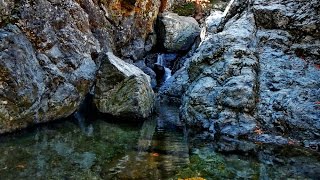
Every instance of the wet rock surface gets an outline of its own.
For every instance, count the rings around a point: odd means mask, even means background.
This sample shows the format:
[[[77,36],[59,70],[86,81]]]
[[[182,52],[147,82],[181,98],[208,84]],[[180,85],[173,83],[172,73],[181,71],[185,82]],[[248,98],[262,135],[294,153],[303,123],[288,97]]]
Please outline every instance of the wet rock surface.
[[[151,113],[154,106],[155,96],[152,89],[150,77],[134,65],[129,64],[109,52],[104,56],[102,58],[102,64],[98,72],[96,85],[95,88],[95,95],[94,100],[97,107],[99,111],[103,113],[107,113],[118,117],[127,118],[144,118],[148,117]]]
[[[180,115],[187,125],[193,129],[193,135],[217,141],[222,151],[250,151],[256,148],[254,142],[278,145],[282,146],[286,144],[304,146],[302,142],[311,142],[319,138],[319,125],[320,121],[319,100],[320,79],[319,72],[319,19],[317,7],[320,5],[319,1],[301,1],[297,2],[289,1],[236,1],[231,4],[227,14],[213,13],[206,21],[206,32],[197,50],[185,63],[185,68],[180,69],[169,81],[160,91],[166,96],[181,98],[182,102]]]

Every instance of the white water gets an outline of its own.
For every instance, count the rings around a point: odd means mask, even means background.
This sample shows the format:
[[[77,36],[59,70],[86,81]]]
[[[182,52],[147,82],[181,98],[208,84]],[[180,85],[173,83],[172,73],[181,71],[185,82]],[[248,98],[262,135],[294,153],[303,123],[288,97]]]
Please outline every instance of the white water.
[[[156,64],[161,65],[163,68],[164,66],[165,71],[164,78],[163,76],[164,82],[170,78],[172,74],[171,75],[172,71],[167,67],[166,66],[166,61],[164,57],[164,54],[158,54],[157,59],[157,60]]]

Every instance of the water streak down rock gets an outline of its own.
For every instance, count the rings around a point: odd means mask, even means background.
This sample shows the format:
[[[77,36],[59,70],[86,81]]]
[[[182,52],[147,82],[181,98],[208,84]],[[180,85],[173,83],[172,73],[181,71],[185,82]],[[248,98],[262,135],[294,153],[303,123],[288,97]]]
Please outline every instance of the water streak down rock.
[[[95,103],[99,111],[104,113],[108,113],[119,117],[130,118],[134,117],[139,118],[144,118],[148,117],[151,113],[154,105],[155,96],[152,89],[150,82],[150,77],[143,73],[140,69],[133,65],[129,64],[118,58],[110,52],[103,56],[102,65],[98,73],[96,86],[95,93]]]

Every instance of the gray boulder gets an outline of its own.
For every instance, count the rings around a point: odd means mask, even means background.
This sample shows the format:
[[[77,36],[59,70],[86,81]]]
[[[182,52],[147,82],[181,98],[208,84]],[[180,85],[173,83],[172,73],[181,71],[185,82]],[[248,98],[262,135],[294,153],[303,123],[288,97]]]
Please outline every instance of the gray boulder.
[[[191,17],[178,16],[177,14],[168,12],[166,12],[161,14],[158,20],[158,36],[160,43],[163,48],[169,52],[173,52],[184,51],[190,49],[195,40],[200,34],[200,29],[199,25],[195,19]]]
[[[0,91],[0,133],[10,132],[14,130],[23,128],[29,125],[66,117],[72,114],[77,108],[89,90],[95,77],[97,66],[92,55],[100,53],[100,47],[98,42],[94,37],[89,28],[87,16],[80,6],[69,2],[76,11],[84,19],[75,19],[70,15],[68,10],[54,8],[51,4],[45,1],[41,1],[30,8],[25,8],[21,7],[21,18],[25,20],[19,21],[18,26],[9,23],[0,29],[0,64],[1,68]],[[40,21],[36,22],[33,17],[39,17]],[[82,24],[82,29],[76,26],[76,24]],[[41,8],[41,12],[37,10]]]
[[[148,117],[151,113],[153,109],[155,98],[155,96],[150,84],[150,77],[144,73],[137,67],[133,65],[127,63],[122,60],[109,52],[104,56],[102,58],[102,64],[98,72],[95,93],[94,101],[99,111],[103,113],[107,113],[118,117],[131,118],[144,118]]]
[[[88,16],[78,3],[71,1],[61,3],[53,4],[45,0],[41,0],[36,3],[24,2],[13,2],[4,4],[7,11],[0,11],[6,13],[7,18],[4,22],[0,23],[0,67],[1,71],[0,76],[0,133],[10,132],[17,129],[20,129],[32,124],[40,123],[70,116],[77,108],[88,92],[94,81],[97,68],[95,56],[97,56],[101,50],[100,44],[90,29],[89,20]]]

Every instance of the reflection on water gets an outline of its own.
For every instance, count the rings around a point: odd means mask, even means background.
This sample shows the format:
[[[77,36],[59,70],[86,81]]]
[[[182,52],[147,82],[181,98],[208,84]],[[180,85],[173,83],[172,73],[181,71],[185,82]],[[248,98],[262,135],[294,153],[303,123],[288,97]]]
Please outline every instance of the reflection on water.
[[[179,121],[177,108],[175,107],[165,106],[160,108],[160,114],[151,118],[144,122],[139,133],[139,137],[137,141],[137,149],[127,153],[120,158],[111,163],[107,179],[128,179],[132,178],[139,179],[167,179],[175,176],[175,175],[179,169],[185,166],[189,163],[189,152],[185,131],[183,131],[183,127]]]
[[[119,122],[113,119],[101,119],[85,124],[79,116],[77,119],[43,125],[36,128],[13,135],[9,135],[0,137],[0,179],[172,179],[198,177],[202,177],[206,179],[279,179],[294,178],[303,179],[307,178],[318,179],[320,170],[320,156],[312,156],[301,151],[294,152],[293,149],[279,151],[280,156],[269,152],[258,154],[259,158],[229,154],[225,155],[215,152],[212,143],[189,144],[185,128],[178,119],[178,108],[160,104],[157,115],[142,123],[127,123]]]
[[[167,179],[174,176],[178,170],[189,163],[189,154],[187,141],[183,128],[179,122],[178,117],[177,108],[165,106],[163,110],[166,114],[153,117],[143,123],[131,123],[115,122],[111,119],[100,119],[87,124],[79,114],[75,114],[75,119],[62,122],[52,123],[27,131],[14,135],[9,135],[0,137],[0,179],[61,179],[65,178],[98,179]]]

